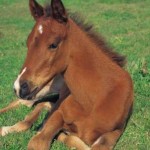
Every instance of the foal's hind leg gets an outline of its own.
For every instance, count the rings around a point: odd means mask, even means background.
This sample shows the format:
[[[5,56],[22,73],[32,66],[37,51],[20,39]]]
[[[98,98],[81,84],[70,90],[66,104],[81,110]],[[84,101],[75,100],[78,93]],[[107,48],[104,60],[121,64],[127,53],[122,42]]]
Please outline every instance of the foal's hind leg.
[[[10,110],[20,106],[20,104],[24,105],[28,107],[31,107],[32,106],[34,102],[25,100],[18,99],[14,101],[13,101],[6,107],[0,110],[0,114],[4,113]]]
[[[92,146],[91,150],[112,150],[116,144],[116,143],[120,137],[123,131],[124,130],[113,130],[115,131],[109,132],[104,134],[96,140]]]
[[[30,128],[33,124],[38,118],[38,117],[43,109],[44,108],[51,108],[51,107],[50,103],[44,103],[46,102],[38,104],[35,108],[30,114],[26,116],[24,120],[19,122],[12,126],[5,126],[0,129],[0,135],[3,136],[4,136],[10,133],[15,132],[19,132],[24,131]]]
[[[1,114],[10,110],[19,106],[20,105],[20,101],[18,100],[14,100],[16,101],[11,102],[8,106],[0,110],[0,114]]]
[[[66,134],[62,132],[63,133],[60,133],[57,139],[59,141],[66,144],[69,148],[74,148],[78,150],[90,150],[91,148],[87,145],[79,138],[77,136],[71,135],[66,135]]]

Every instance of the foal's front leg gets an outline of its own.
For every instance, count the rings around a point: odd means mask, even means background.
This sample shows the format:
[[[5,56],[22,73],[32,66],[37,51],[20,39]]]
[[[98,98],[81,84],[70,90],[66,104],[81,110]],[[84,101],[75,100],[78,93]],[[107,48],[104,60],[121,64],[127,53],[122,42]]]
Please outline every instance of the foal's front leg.
[[[50,145],[54,137],[62,128],[64,123],[63,118],[61,112],[62,111],[56,110],[48,119],[44,125],[43,129],[34,136],[30,141],[28,145],[28,150],[49,150]]]
[[[33,124],[38,118],[40,114],[44,108],[49,108],[50,110],[51,106],[50,103],[46,102],[42,103],[41,103],[36,106],[35,107],[33,111],[29,114],[26,116],[24,120],[19,122],[12,126],[5,126],[1,128],[0,129],[0,136],[4,136],[10,133],[16,132],[20,132],[25,131],[30,128]]]

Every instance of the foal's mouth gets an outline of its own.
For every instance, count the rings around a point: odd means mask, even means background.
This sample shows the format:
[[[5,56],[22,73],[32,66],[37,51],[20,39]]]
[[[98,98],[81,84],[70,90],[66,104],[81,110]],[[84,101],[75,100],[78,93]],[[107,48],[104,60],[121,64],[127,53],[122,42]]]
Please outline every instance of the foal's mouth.
[[[38,95],[45,87],[48,86],[49,83],[51,83],[52,80],[53,78],[51,78],[51,80],[49,80],[40,86],[34,87],[32,90],[30,89],[30,92],[28,93],[28,95],[25,96],[23,99],[25,99],[25,100],[31,100],[32,101],[33,100],[33,101],[39,99]],[[50,88],[50,85],[49,88]],[[44,96],[44,95],[42,97]],[[50,89],[49,89],[50,90]],[[50,92],[50,91],[49,92]]]

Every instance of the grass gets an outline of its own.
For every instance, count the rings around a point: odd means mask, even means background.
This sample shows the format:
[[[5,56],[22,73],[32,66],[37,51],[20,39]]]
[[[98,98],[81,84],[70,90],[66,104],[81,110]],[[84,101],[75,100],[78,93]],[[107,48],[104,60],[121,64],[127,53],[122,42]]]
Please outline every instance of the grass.
[[[150,22],[150,0],[93,0],[88,0],[84,1],[78,0],[72,1],[68,0],[64,0],[65,5],[71,10],[80,12],[84,16],[86,16],[86,21],[91,22],[95,25],[96,30],[102,34],[112,46],[117,51],[127,56],[128,62],[127,69],[130,73],[134,81],[135,97],[134,109],[133,114],[123,135],[116,146],[115,150],[150,150],[150,41],[150,32],[149,28]],[[26,52],[26,39],[33,26],[34,22],[28,10],[28,1],[13,0],[1,0],[0,3],[0,108],[4,107],[12,101],[12,99],[16,99],[12,89],[14,81],[23,63]],[[0,137],[0,150],[25,150],[28,142],[32,136],[36,133],[35,129],[41,121],[44,116],[45,112],[43,113],[35,125],[31,129],[24,133],[15,133],[5,137]],[[7,125],[11,125],[24,118],[25,115],[31,111],[31,110],[23,106],[22,107],[2,115],[0,115],[0,126]],[[51,150],[66,150],[67,148],[62,144],[55,142]],[[41,0],[42,3],[45,0]]]

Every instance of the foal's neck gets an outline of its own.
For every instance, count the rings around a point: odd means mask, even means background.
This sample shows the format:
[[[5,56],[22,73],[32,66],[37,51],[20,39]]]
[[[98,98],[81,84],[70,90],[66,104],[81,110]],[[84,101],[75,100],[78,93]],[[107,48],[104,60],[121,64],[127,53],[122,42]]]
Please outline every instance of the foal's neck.
[[[70,54],[69,64],[64,75],[64,77],[69,88],[76,101],[77,101],[84,107],[89,110],[91,110],[93,106],[100,96],[101,98],[105,96],[105,92],[98,94],[106,88],[108,88],[103,86],[105,81],[107,78],[106,72],[109,72],[115,65],[99,48],[90,38],[87,34],[83,31],[72,21],[70,21],[70,31],[68,39],[68,43],[70,43],[68,47],[69,51],[70,50],[69,54]]]

